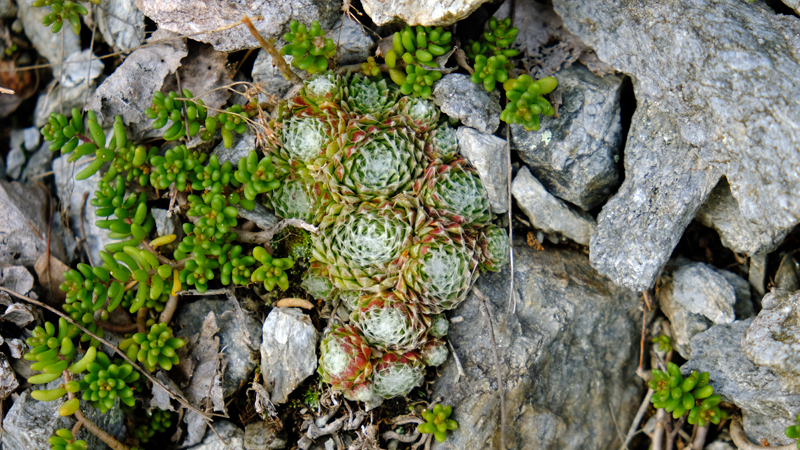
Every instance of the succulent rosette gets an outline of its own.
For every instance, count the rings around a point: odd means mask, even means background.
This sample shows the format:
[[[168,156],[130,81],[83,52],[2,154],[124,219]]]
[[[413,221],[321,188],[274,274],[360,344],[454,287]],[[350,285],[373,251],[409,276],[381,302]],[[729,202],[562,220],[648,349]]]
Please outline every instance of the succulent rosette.
[[[423,346],[419,349],[421,359],[426,365],[433,366],[438,366],[445,362],[449,354],[446,344],[442,339],[428,339]]]
[[[430,319],[421,310],[413,294],[406,295],[396,291],[382,291],[372,295],[362,297],[357,306],[351,314],[351,321],[357,325],[369,343],[379,349],[400,352],[411,351],[418,348],[424,341]]]
[[[397,94],[390,89],[385,79],[376,82],[359,74],[354,74],[349,81],[344,85],[345,99],[342,105],[345,110],[351,115],[352,120],[358,119],[361,123],[382,123],[391,112],[396,103]]]
[[[295,218],[310,223],[317,224],[321,221],[327,207],[333,200],[327,187],[324,183],[308,178],[290,176],[283,180],[278,188],[268,193],[268,202],[277,215],[283,218]]]
[[[303,278],[301,285],[306,291],[309,294],[317,300],[330,300],[335,294],[335,288],[328,278],[312,271],[308,271]]]
[[[477,242],[481,252],[481,261],[480,268],[484,270],[497,272],[502,267],[508,263],[510,258],[510,244],[508,236],[505,230],[494,225],[490,225],[481,231],[481,236]]]
[[[420,98],[404,96],[399,100],[397,105],[399,114],[405,121],[407,125],[417,133],[423,133],[427,132],[435,127],[439,118],[440,114],[438,107],[430,100]]]
[[[323,382],[331,384],[334,389],[347,393],[357,394],[363,390],[363,384],[368,383],[373,371],[373,365],[370,358],[372,351],[359,331],[351,325],[345,325],[332,330],[322,339],[320,357],[318,370]]]
[[[431,131],[428,135],[426,142],[426,153],[431,160],[443,163],[448,163],[457,158],[459,150],[456,131],[445,122]]]
[[[340,128],[345,122],[341,115],[300,116],[287,114],[288,110],[283,110],[279,115],[281,125],[278,139],[279,145],[272,147],[272,162],[276,169],[277,177],[281,179],[287,176],[295,176],[305,178],[312,178],[327,161],[339,148],[339,140],[334,138],[341,134]]]
[[[417,228],[417,233],[414,243],[405,254],[401,273],[396,286],[405,292],[409,289],[417,294],[421,304],[434,315],[449,309],[454,308],[464,300],[471,285],[478,276],[478,259],[471,242],[463,233],[457,233],[453,224],[445,220],[430,220]]]
[[[446,336],[448,332],[449,328],[449,321],[444,314],[438,314],[431,317],[431,323],[429,329],[429,335],[440,338]]]
[[[354,311],[358,306],[359,301],[364,294],[362,291],[352,290],[347,291],[339,291],[339,298],[342,306],[344,306],[347,311],[350,312]]]
[[[332,192],[339,197],[339,201],[345,203],[354,203],[389,198],[399,193],[410,190],[414,181],[422,174],[425,163],[422,142],[416,139],[408,129],[391,127],[383,129],[369,126],[371,132],[363,133],[358,127],[351,127],[346,136],[349,143],[341,150],[331,157],[324,171],[328,183]]]
[[[307,80],[297,96],[293,97],[289,102],[289,107],[297,116],[314,116],[331,112],[339,109],[342,97],[342,89],[341,80],[339,76],[331,72],[321,72],[314,75],[311,79]]]
[[[392,287],[399,271],[401,257],[404,249],[411,243],[412,231],[416,210],[388,202],[364,203],[358,206],[348,205],[338,205],[338,212],[329,207],[329,213],[322,221],[319,234],[313,237],[314,247],[312,251],[312,269],[321,270],[329,276],[336,287],[342,290],[362,290],[377,291]]]
[[[436,217],[445,217],[463,226],[470,225],[481,226],[489,222],[492,217],[489,207],[488,196],[476,172],[467,166],[466,161],[462,159],[458,159],[448,164],[432,165],[427,168],[424,176],[416,181],[414,189],[429,215]]]
[[[414,387],[419,386],[424,378],[425,371],[423,363],[418,353],[413,352],[409,352],[402,354],[387,352],[381,358],[375,365],[373,376],[373,389],[375,394],[387,399],[395,397],[407,395]]]

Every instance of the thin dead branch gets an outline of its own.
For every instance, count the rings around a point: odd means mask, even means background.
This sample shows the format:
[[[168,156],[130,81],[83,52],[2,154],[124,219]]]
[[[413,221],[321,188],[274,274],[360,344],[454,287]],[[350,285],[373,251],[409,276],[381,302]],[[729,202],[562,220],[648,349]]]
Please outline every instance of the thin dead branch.
[[[262,48],[268,52],[272,58],[273,62],[285,78],[293,84],[302,84],[303,80],[296,74],[292,71],[279,51],[269,42],[262,36],[252,23],[248,16],[242,16],[241,22],[245,24],[251,33],[258,41]]]

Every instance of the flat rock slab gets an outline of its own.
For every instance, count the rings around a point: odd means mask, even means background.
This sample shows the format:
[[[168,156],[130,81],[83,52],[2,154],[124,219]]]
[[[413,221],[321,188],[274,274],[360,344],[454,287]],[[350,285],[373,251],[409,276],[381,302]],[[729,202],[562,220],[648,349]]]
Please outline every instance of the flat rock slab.
[[[459,153],[464,157],[476,168],[482,184],[486,190],[492,211],[496,214],[501,214],[508,211],[508,160],[505,140],[493,135],[484,133],[468,127],[458,127],[457,134]]]
[[[596,51],[598,56],[618,70],[631,76],[638,82],[637,99],[647,98],[674,119],[680,136],[702,159],[715,167],[727,177],[733,195],[744,217],[760,226],[777,229],[789,228],[800,221],[800,125],[800,102],[796,100],[797,82],[800,77],[800,19],[776,13],[764,3],[743,2],[738,0],[668,0],[643,6],[624,2],[587,2],[579,0],[555,0],[554,7],[568,29]],[[681,163],[673,159],[669,163]]]
[[[484,133],[491,134],[499,128],[501,108],[498,100],[485,91],[482,85],[472,83],[468,75],[462,74],[448,74],[433,85],[433,99],[442,112],[453,118],[461,120],[463,124]]]
[[[264,38],[278,37],[289,30],[289,21],[295,19],[309,26],[313,20],[318,20],[323,30],[329,30],[339,16],[341,2],[333,0],[233,0],[222,2],[199,0],[136,0],[136,4],[140,10],[162,28],[180,34],[191,34],[193,39],[213,45],[216,50],[223,52],[230,52],[259,47],[257,40],[244,25],[239,22],[243,15],[248,15],[256,28]]]
[[[0,180],[0,211],[3,211],[3,220],[0,220],[0,263],[23,265],[27,267],[33,267],[41,254],[45,253],[47,249],[47,195],[41,187]],[[59,239],[50,239],[50,253],[61,260],[65,259],[63,246]]]
[[[646,100],[639,103],[633,117],[625,150],[625,180],[616,194],[607,202],[598,216],[597,231],[591,238],[590,255],[593,267],[619,285],[642,292],[652,287],[686,228],[719,179],[721,173],[696,156],[696,149],[683,141],[672,118],[657,108],[655,104]]]
[[[564,100],[558,110],[558,116],[543,116],[539,130],[526,131],[522,125],[512,125],[511,145],[549,192],[588,211],[600,205],[617,185],[619,176],[617,168],[620,150],[623,142],[619,100],[622,78],[613,75],[597,76],[584,66],[576,64],[555,74],[558,84],[555,94]]]
[[[488,0],[398,0],[394,1],[370,0],[363,0],[362,4],[365,11],[377,25],[383,25],[393,22],[404,22],[412,26],[419,25],[429,26],[434,25],[450,25],[466,17]]]
[[[262,329],[261,360],[261,371],[268,388],[271,392],[271,400],[275,405],[287,402],[289,394],[309,376],[313,374],[317,367],[316,347],[319,335],[309,317],[296,308],[287,308],[275,307],[269,314],[264,322]]]
[[[503,375],[507,423],[505,439],[507,449],[607,449],[619,445],[618,436],[609,408],[613,409],[619,428],[624,430],[629,427],[641,399],[643,384],[635,375],[638,358],[638,341],[641,313],[636,293],[616,286],[592,269],[585,254],[578,251],[549,249],[536,252],[520,238],[515,243],[515,289],[519,296],[515,313],[509,316],[503,332],[499,333],[509,301],[509,268],[481,276],[475,284],[485,297],[493,322]],[[435,449],[482,450],[499,448],[500,419],[494,358],[487,317],[482,311],[481,303],[473,292],[461,306],[452,312],[465,320],[451,323],[448,336],[463,367],[464,375],[458,380],[458,368],[452,356],[440,367],[431,397],[443,396],[445,402],[454,406],[454,417],[460,428],[450,434],[444,444],[435,444]]]

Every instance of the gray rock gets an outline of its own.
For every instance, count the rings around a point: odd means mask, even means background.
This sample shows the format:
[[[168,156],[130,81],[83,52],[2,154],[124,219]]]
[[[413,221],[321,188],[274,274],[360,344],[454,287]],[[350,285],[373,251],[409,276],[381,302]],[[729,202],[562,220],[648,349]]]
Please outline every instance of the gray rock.
[[[0,179],[0,211],[3,211],[3,220],[0,220],[0,263],[15,264],[31,267],[35,264],[40,255],[47,250],[47,195],[41,187],[7,182]],[[58,259],[64,260],[65,256],[62,244],[57,238],[50,241],[50,253]]]
[[[38,98],[34,113],[34,120],[38,128],[46,124],[52,112],[62,112],[70,118],[72,107],[82,109],[87,98],[91,98],[96,88],[96,81],[103,71],[104,64],[87,49],[82,52],[78,51],[70,55],[66,60],[63,77],[56,77],[45,89],[45,93]],[[89,75],[89,82],[85,81]],[[67,29],[67,34],[71,32]]]
[[[741,342],[752,320],[734,322],[728,325],[715,325],[705,332],[697,335],[691,340],[691,351],[693,358],[680,368],[685,375],[694,370],[701,372],[709,372],[711,385],[723,401],[734,404],[742,409],[744,432],[752,442],[761,442],[765,438],[772,446],[783,445],[793,442],[785,438],[784,431],[786,427],[796,422],[796,415],[800,408],[800,395],[789,393],[785,390],[779,376],[769,368],[755,365],[743,354]]]
[[[244,445],[245,433],[230,421],[224,420],[217,420],[211,424],[223,439],[222,442],[215,432],[209,429],[207,430],[204,438],[200,444],[186,448],[189,450],[242,450],[246,448]]]
[[[794,258],[791,253],[787,253],[782,259],[774,277],[774,282],[775,288],[791,292],[800,290],[800,267]]]
[[[619,101],[622,78],[612,75],[601,77],[595,75],[584,66],[575,64],[554,74],[558,81],[556,93],[561,95],[563,103],[558,110],[558,116],[542,116],[541,127],[538,131],[525,131],[522,125],[512,125],[511,140],[512,149],[516,150],[549,192],[588,211],[601,204],[616,187],[619,179],[617,164],[623,141]]]
[[[506,414],[509,419],[505,439],[507,449],[557,448],[562,449],[608,449],[620,444],[609,407],[613,412],[620,429],[627,429],[640,403],[643,386],[635,375],[638,358],[638,341],[641,313],[635,292],[615,286],[591,268],[586,255],[579,251],[546,249],[538,252],[528,247],[521,238],[515,241],[515,289],[519,296],[516,312],[510,316],[497,341],[504,382]],[[486,315],[482,313],[480,303],[473,293],[455,312],[465,320],[451,324],[448,337],[466,373],[458,380],[458,370],[452,357],[442,365],[433,387],[432,397],[442,396],[448,404],[456,405],[453,415],[460,427],[442,444],[435,444],[434,448],[463,450],[499,448],[499,408],[493,351]],[[509,299],[509,268],[482,276],[476,282],[477,288],[485,295],[496,333],[501,329]]]
[[[136,6],[134,0],[102,0],[96,9],[98,26],[106,42],[113,47],[116,51],[133,49],[141,44],[145,38],[145,16]]]
[[[65,402],[65,397],[51,402],[41,402],[30,397],[30,390],[25,390],[16,400],[3,421],[4,432],[2,436],[3,449],[10,450],[49,449],[48,439],[60,428],[71,428],[75,420],[69,417],[63,417],[58,414],[58,408]]]
[[[750,286],[747,280],[732,272],[723,269],[715,268],[716,272],[723,276],[734,289],[735,290],[736,300],[734,307],[736,318],[740,320],[755,317],[755,312],[752,300],[752,295],[750,291]]]
[[[10,339],[5,341],[9,348],[11,357],[15,359],[19,359],[22,358],[24,353],[27,352],[27,344],[23,340],[15,338],[16,339]]]
[[[97,188],[97,184],[102,178],[100,171],[83,180],[75,180],[73,174],[79,172],[87,164],[80,161],[73,163],[67,162],[67,156],[61,156],[53,161],[53,169],[58,195],[63,201],[69,203],[69,222],[72,229],[79,233],[82,221],[86,237],[89,256],[95,264],[100,264],[99,253],[106,245],[117,241],[108,237],[108,230],[100,228],[94,222],[100,219],[96,214],[97,207],[91,204],[90,200],[94,197],[94,193]],[[84,207],[84,194],[88,194],[86,202]],[[85,215],[81,218],[82,209]]]
[[[491,134],[495,132],[499,126],[501,109],[499,101],[484,90],[482,86],[471,82],[468,75],[460,74],[448,74],[433,85],[433,100],[440,108],[442,112],[453,118],[461,120],[464,125],[476,129],[481,132]]]
[[[215,313],[220,341],[220,345],[227,360],[223,387],[225,397],[229,396],[238,388],[241,382],[248,379],[258,363],[257,351],[261,342],[260,325],[250,314],[244,314],[244,322],[238,314],[235,307],[230,300],[213,300],[205,298],[196,301],[182,306],[176,317],[176,330],[180,330],[180,334],[190,336],[199,333],[205,317],[211,310]]]
[[[750,260],[748,280],[753,287],[760,295],[764,295],[766,291],[765,288],[765,282],[767,259],[767,253],[758,253],[751,256]]]
[[[512,184],[512,193],[518,204],[528,217],[534,227],[542,230],[547,233],[559,233],[583,245],[588,245],[596,227],[595,221],[588,215],[571,209],[563,202],[549,194],[538,180],[532,176],[527,168],[523,167],[519,171]]]
[[[116,115],[120,115],[128,128],[129,138],[135,140],[146,136],[150,133],[154,136],[161,136],[162,130],[152,130],[151,125],[153,121],[144,115],[144,110],[152,105],[152,93],[161,89],[167,75],[175,72],[181,63],[181,59],[188,55],[186,41],[163,29],[159,28],[148,41],[159,42],[132,52],[125,60],[98,88],[87,104],[85,109],[96,111],[98,120],[105,126],[111,126]]]
[[[483,133],[468,127],[459,127],[457,132],[459,151],[477,170],[482,184],[487,192],[492,211],[498,215],[508,211],[508,164],[506,156],[506,141],[493,135]]]
[[[23,169],[25,165],[26,159],[25,154],[23,149],[19,147],[12,147],[6,158],[6,170],[9,176],[14,179],[18,179],[21,175]],[[12,138],[13,140],[13,133]]]
[[[100,428],[113,436],[119,441],[124,442],[127,434],[125,423],[126,418],[121,409],[119,400],[115,401],[114,406],[105,413],[102,413],[88,402],[81,400],[81,409],[89,420],[95,423]],[[95,449],[105,448],[105,445],[98,437],[91,433],[84,427],[78,433],[77,438],[87,441],[88,448]]]
[[[80,51],[80,40],[78,36],[71,32],[70,26],[66,26],[65,33],[52,33],[49,27],[45,27],[42,23],[42,19],[52,11],[47,7],[32,7],[33,0],[17,0],[18,9],[17,16],[21,21],[26,35],[41,56],[45,57],[53,65],[52,70],[55,77],[59,74],[61,66],[57,64],[74,53]]]
[[[278,99],[283,98],[293,85],[292,83],[284,79],[277,67],[273,63],[273,58],[264,49],[260,50],[254,63],[251,75],[254,82],[260,83],[266,94],[275,95]],[[298,75],[304,72],[300,70],[290,66],[292,71]],[[285,55],[286,62],[290,64],[293,59],[291,55]],[[264,101],[268,100],[264,95],[260,95],[259,101]]]
[[[719,173],[696,156],[695,149],[683,141],[677,131],[674,120],[659,110],[652,102],[644,101],[639,103],[633,117],[625,150],[625,180],[617,193],[607,202],[598,216],[597,231],[591,238],[590,253],[592,264],[599,272],[618,284],[641,292],[652,287],[684,231],[718,180]],[[637,92],[641,89],[635,84]]]
[[[793,226],[800,221],[800,145],[796,119],[800,114],[800,102],[786,100],[787,94],[796,92],[795,80],[800,76],[800,58],[795,51],[800,33],[800,19],[776,13],[765,3],[750,3],[733,0],[713,0],[667,1],[645,8],[632,7],[621,2],[589,3],[577,0],[556,0],[554,7],[568,29],[596,51],[600,59],[638,80],[637,98],[647,98],[675,120],[683,140],[703,159],[725,174],[743,217],[775,233]]]
[[[264,230],[274,227],[279,223],[279,219],[274,214],[261,204],[256,203],[253,210],[249,211],[241,207],[241,205],[236,205],[236,207],[240,217],[246,220],[251,220],[260,228]]]
[[[174,250],[179,242],[183,239],[184,235],[180,218],[177,214],[173,214],[170,218],[167,210],[158,208],[152,208],[151,211],[156,224],[156,231],[158,236],[164,236],[173,234],[177,235],[175,241],[160,248],[170,250]]]
[[[4,322],[13,324],[17,327],[21,329],[33,322],[36,318],[36,313],[34,310],[32,305],[21,303],[15,303],[6,308],[5,312],[0,316],[0,320]]]
[[[668,264],[657,298],[661,309],[670,320],[672,330],[673,346],[686,360],[691,358],[690,340],[695,335],[705,331],[713,324],[730,324],[735,320],[734,307],[736,300],[736,291],[723,275],[707,264],[683,260]]]
[[[273,404],[280,404],[287,401],[289,394],[309,376],[313,374],[317,367],[316,347],[318,339],[318,334],[309,317],[296,308],[287,308],[275,307],[269,314],[264,322],[262,330],[261,359],[261,369],[267,389],[271,391],[271,400]]]
[[[800,358],[797,351],[800,346],[800,326],[797,321],[800,310],[800,291],[792,293],[781,290],[773,290],[762,299],[763,308],[750,326],[741,344],[744,353],[755,365],[768,367],[781,378],[786,390],[793,393],[800,394],[800,364]]]
[[[0,19],[7,19],[15,17],[17,13],[17,7],[12,0],[0,0]]]
[[[738,450],[735,446],[729,442],[718,440],[704,447],[704,448],[708,450]]]
[[[723,245],[737,253],[751,254],[773,252],[791,230],[791,228],[773,228],[760,226],[745,218],[740,211],[738,203],[732,195],[727,181],[724,177],[713,190],[705,202],[697,213],[696,219],[704,225],[716,229]]]
[[[274,450],[280,450],[286,448],[287,442],[285,431],[277,429],[272,423],[265,421],[257,421],[245,425],[244,446],[245,450],[261,450],[265,449]]]
[[[365,27],[356,22],[346,15],[342,15],[342,19],[340,19],[326,35],[339,45],[338,46],[336,55],[339,65],[355,64],[365,62],[370,55],[370,50],[374,42],[367,32]]]
[[[221,141],[214,149],[213,153],[217,155],[220,164],[224,164],[226,162],[230,162],[235,168],[238,167],[239,158],[246,157],[251,150],[256,149],[255,136],[253,133],[248,133],[244,135],[238,135],[237,133],[233,133],[233,144],[230,148],[226,149]]]
[[[24,183],[34,183],[42,178],[44,174],[52,170],[52,163],[56,153],[49,151],[48,147],[51,142],[45,142],[29,158],[20,178],[20,181]]]
[[[0,353],[0,399],[5,399],[20,386],[14,371],[9,363],[8,359],[4,353]]]
[[[313,20],[318,20],[323,30],[328,30],[339,17],[341,3],[334,0],[294,0],[289,2],[282,0],[233,0],[225,2],[208,2],[204,0],[193,0],[177,2],[170,0],[136,0],[137,7],[162,28],[180,34],[193,34],[193,39],[214,45],[215,49],[222,52],[230,52],[259,47],[258,43],[245,26],[234,26],[245,14],[249,16],[256,28],[265,39],[279,36],[288,31],[290,20],[295,19],[309,26]],[[196,34],[205,31],[209,33]]]
[[[384,25],[391,22],[404,22],[410,25],[439,25],[443,26],[450,25],[468,16],[488,0],[448,0],[444,1],[434,0],[400,0],[388,2],[377,0],[364,0],[362,3],[364,10],[377,25]]]
[[[1,269],[0,284],[1,285],[21,295],[26,295],[33,288],[34,280],[30,272],[24,266],[9,266]]]

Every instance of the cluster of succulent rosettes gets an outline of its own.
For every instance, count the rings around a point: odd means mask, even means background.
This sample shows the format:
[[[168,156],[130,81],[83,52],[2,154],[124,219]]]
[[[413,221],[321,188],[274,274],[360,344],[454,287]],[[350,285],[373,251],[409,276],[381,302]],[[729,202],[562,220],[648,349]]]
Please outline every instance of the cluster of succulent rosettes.
[[[662,334],[652,338],[651,342],[656,345],[658,351],[663,352],[669,352],[672,348],[671,344],[671,340],[669,336]]]
[[[293,19],[290,23],[290,32],[283,35],[283,39],[288,43],[279,50],[282,55],[292,54],[292,66],[312,74],[325,70],[329,67],[327,58],[334,57],[336,50],[336,45],[332,39],[326,37],[318,21],[314,20],[309,28]]]
[[[429,317],[422,312],[417,301],[411,293],[408,297],[399,291],[381,291],[376,294],[363,296],[358,302],[351,314],[351,321],[358,327],[369,344],[383,351],[391,351],[403,353],[417,349],[424,342],[430,321]]]
[[[368,57],[366,62],[362,63],[361,68],[363,73],[368,77],[378,77],[380,74],[380,68],[374,57]]]
[[[510,257],[510,244],[508,236],[505,230],[491,224],[481,231],[483,238],[478,240],[478,244],[482,255],[480,266],[481,270],[497,272],[502,267],[509,263]]]
[[[76,0],[35,0],[32,4],[33,7],[39,7],[50,6],[52,10],[49,14],[45,15],[42,21],[43,24],[50,27],[53,33],[59,32],[62,28],[65,22],[69,23],[73,31],[76,35],[80,35],[81,25],[80,16],[84,16],[88,14],[88,10]],[[101,0],[88,0],[94,4],[99,4]]]
[[[188,185],[194,189],[194,182],[198,183],[198,190],[204,189],[203,184],[206,178],[196,174],[196,169],[200,168],[204,176],[204,170],[203,168],[209,156],[205,153],[187,149],[185,145],[180,145],[174,148],[166,150],[164,156],[154,155],[150,158],[150,162],[151,166],[149,180],[151,185],[156,189],[162,190],[167,189],[173,182],[178,191],[186,191]],[[190,174],[195,174],[194,178],[190,178]]]
[[[120,202],[121,196],[115,195],[120,184],[118,176],[113,192],[110,184],[104,191],[96,191],[96,197],[93,202],[98,208],[97,215],[101,217],[109,217],[113,215],[114,219],[104,219],[98,220],[94,223],[100,228],[110,230],[109,237],[116,240],[126,239],[128,240],[107,245],[106,250],[110,252],[116,252],[127,246],[138,246],[146,236],[155,229],[155,221],[151,214],[147,205],[146,193],[132,194]],[[106,197],[106,193],[113,193],[114,197]]]
[[[259,246],[253,249],[253,256],[260,264],[251,275],[251,281],[255,283],[263,283],[266,290],[271,291],[276,285],[282,290],[287,290],[289,285],[288,274],[285,272],[294,266],[294,261],[289,258],[275,258],[267,252],[264,248]]]
[[[551,76],[535,81],[528,75],[523,74],[516,79],[509,79],[503,84],[508,100],[507,104],[501,115],[501,120],[510,124],[522,124],[526,130],[538,130],[540,126],[539,113],[549,117],[555,113],[551,104],[542,96],[553,91],[557,86],[557,79]]]
[[[488,57],[478,54],[475,58],[475,71],[471,76],[471,81],[476,84],[482,84],[484,88],[488,93],[494,90],[496,83],[505,83],[508,79],[508,75],[506,67],[508,63],[507,57],[503,55],[495,55]]]
[[[95,360],[85,369],[89,372],[79,381],[74,380],[67,383],[66,388],[71,392],[83,391],[82,400],[90,402],[104,414],[114,406],[116,399],[130,407],[135,406],[134,387],[141,376],[130,363],[113,363],[105,353],[99,352]]]
[[[179,140],[185,136],[192,137],[200,133],[202,127],[206,128],[200,136],[202,140],[212,140],[218,128],[220,128],[224,146],[229,149],[232,145],[233,133],[244,134],[247,129],[247,120],[251,117],[251,113],[247,111],[240,105],[234,105],[214,116],[210,115],[202,99],[194,99],[192,93],[186,89],[182,90],[183,97],[173,91],[166,94],[158,91],[153,94],[152,105],[144,111],[145,116],[155,120],[152,126],[156,129],[160,129],[172,123],[163,133],[163,139],[169,141]]]
[[[148,422],[140,425],[135,429],[134,434],[141,443],[148,443],[155,433],[163,433],[172,426],[173,414],[169,411],[165,411],[155,407],[152,411],[146,411],[145,414]]]
[[[278,188],[281,184],[280,180],[276,179],[276,170],[270,157],[264,156],[259,161],[258,154],[252,149],[246,157],[239,158],[238,169],[234,175],[235,181],[243,185],[243,193],[247,202],[241,206],[251,210],[254,208],[248,203],[254,201],[256,196]]]
[[[44,384],[57,379],[69,366],[75,357],[77,350],[72,339],[80,334],[80,330],[76,327],[67,323],[65,319],[60,317],[58,331],[51,322],[45,322],[44,327],[38,326],[33,330],[31,337],[27,338],[26,342],[31,349],[24,355],[24,359],[32,361],[31,370],[45,372],[29,378],[30,384]],[[35,394],[34,398],[39,394]]]
[[[252,266],[256,264],[256,259],[252,256],[243,254],[243,248],[239,245],[233,245],[229,243],[224,245],[222,253],[218,258],[220,269],[220,281],[226,286],[232,283],[235,285],[248,285],[253,272]]]
[[[166,370],[170,370],[172,366],[179,363],[179,358],[175,351],[185,345],[185,340],[173,337],[173,330],[168,327],[166,323],[158,323],[153,325],[148,333],[137,333],[120,343],[119,348],[125,352],[129,358],[141,362],[148,371],[153,372],[159,366]]]
[[[648,386],[656,392],[651,398],[651,402],[655,408],[664,408],[667,412],[671,412],[675,419],[679,418],[688,412],[689,414],[687,420],[692,425],[704,426],[708,423],[718,424],[728,416],[726,411],[720,409],[718,405],[721,401],[720,395],[713,395],[714,389],[709,383],[709,372],[700,373],[693,371],[685,380],[676,364],[668,362],[666,373],[657,369],[652,370],[654,379],[648,382]]]
[[[49,450],[87,450],[89,444],[85,441],[76,439],[71,430],[67,429],[56,430],[55,435],[50,437],[48,441],[51,446]]]
[[[502,56],[510,58],[518,55],[518,50],[506,48],[512,44],[516,37],[519,31],[516,27],[511,27],[511,18],[506,18],[499,22],[495,17],[491,17],[488,22],[489,27],[489,31],[484,32],[478,41],[469,40],[465,47],[465,51],[468,57],[476,61],[476,57],[480,55],[487,56],[487,55]]]
[[[403,30],[397,32],[392,36],[393,49],[386,53],[385,60],[392,80],[401,87],[400,89],[403,95],[411,95],[415,97],[429,98],[431,94],[431,85],[442,77],[442,73],[431,69],[437,66],[433,59],[446,54],[451,50],[450,43],[453,35],[439,27],[434,28],[430,27],[417,26],[413,28],[407,25]],[[401,60],[406,64],[405,73],[399,64]]]
[[[792,439],[796,439],[800,438],[800,413],[797,417],[798,424],[789,426],[785,430],[785,434],[788,438]],[[797,448],[800,449],[800,439],[797,443]]]

